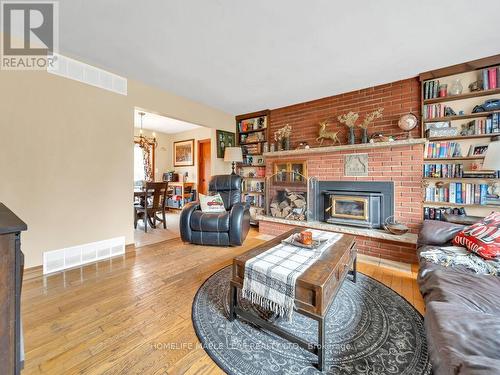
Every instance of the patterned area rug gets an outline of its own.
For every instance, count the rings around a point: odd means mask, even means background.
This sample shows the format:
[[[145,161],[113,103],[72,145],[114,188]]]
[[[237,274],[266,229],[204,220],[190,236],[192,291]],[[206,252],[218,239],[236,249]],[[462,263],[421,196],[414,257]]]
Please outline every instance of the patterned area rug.
[[[422,316],[405,300],[389,288],[365,275],[358,273],[357,284],[352,283],[349,276],[344,282],[334,302],[328,311],[326,331],[327,348],[325,373],[345,375],[349,374],[380,375],[392,374],[409,375],[432,374],[428,356]],[[229,282],[231,275],[231,267],[226,267],[210,277],[198,291],[193,303],[192,318],[196,332],[205,349],[212,359],[225,371],[230,374],[315,374],[320,372],[315,368],[316,356],[277,336],[238,319],[232,322],[228,321],[229,299]],[[317,322],[294,312],[293,321],[289,323],[278,319],[275,323],[289,331],[312,342],[317,342]],[[238,302],[245,308],[265,318],[265,313],[258,310],[241,298]]]

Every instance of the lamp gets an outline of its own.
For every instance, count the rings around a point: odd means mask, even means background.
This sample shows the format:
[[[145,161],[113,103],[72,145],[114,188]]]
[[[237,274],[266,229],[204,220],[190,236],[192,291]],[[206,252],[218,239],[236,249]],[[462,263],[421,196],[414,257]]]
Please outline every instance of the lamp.
[[[487,170],[500,170],[500,140],[496,140],[498,141],[492,141],[488,146],[488,147],[483,164],[483,165],[482,169]]]
[[[232,175],[235,175],[235,163],[238,162],[242,162],[243,160],[242,151],[241,147],[227,147],[225,148],[224,161],[227,162],[232,162]]]

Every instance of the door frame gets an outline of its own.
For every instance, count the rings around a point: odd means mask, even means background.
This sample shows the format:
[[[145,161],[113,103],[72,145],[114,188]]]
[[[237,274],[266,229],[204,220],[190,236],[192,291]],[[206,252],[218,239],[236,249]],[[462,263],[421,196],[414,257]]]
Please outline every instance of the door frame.
[[[201,148],[200,145],[202,144],[206,145],[207,143],[210,148],[210,158],[209,162],[211,168],[211,159],[212,153],[211,140],[212,139],[208,138],[206,139],[198,140],[197,143],[197,184],[198,194],[200,193],[199,189],[201,185],[201,178],[202,174],[200,173],[201,169],[201,162],[200,164],[202,153],[200,152]]]

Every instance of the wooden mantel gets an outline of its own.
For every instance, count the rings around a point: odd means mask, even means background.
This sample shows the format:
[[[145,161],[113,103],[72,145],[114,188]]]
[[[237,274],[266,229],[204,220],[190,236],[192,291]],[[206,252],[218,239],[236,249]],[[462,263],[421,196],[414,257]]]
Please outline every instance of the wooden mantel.
[[[427,141],[425,138],[410,138],[410,139],[388,142],[381,142],[360,144],[335,146],[329,146],[312,148],[270,152],[262,153],[266,157],[296,156],[312,154],[325,153],[331,153],[348,150],[366,150],[378,148],[395,147],[400,147],[412,145],[423,144]]]

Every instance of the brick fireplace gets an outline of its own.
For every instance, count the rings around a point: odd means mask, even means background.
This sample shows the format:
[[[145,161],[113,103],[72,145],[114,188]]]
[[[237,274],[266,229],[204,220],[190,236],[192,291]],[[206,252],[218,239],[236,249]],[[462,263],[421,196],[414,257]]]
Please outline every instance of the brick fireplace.
[[[285,151],[266,154],[266,173],[268,177],[273,175],[273,164],[278,163],[300,161],[307,161],[307,173],[309,177],[317,177],[319,181],[371,181],[392,182],[394,186],[394,215],[397,220],[409,226],[410,232],[414,234],[418,233],[422,220],[422,197],[421,174],[423,163],[423,144],[421,139],[414,142],[400,141],[393,144],[389,143],[377,144],[373,146],[368,144],[325,148],[323,153],[321,149],[299,150]],[[358,235],[358,248],[361,253],[397,261],[416,262],[415,243],[410,244],[402,240],[397,241]],[[368,177],[352,177],[344,175],[344,161],[345,155],[358,153],[368,154]],[[289,230],[292,226],[276,220],[272,221],[261,220],[259,229],[262,233],[275,235]]]
[[[369,133],[381,132],[385,135],[391,135],[402,132],[397,125],[400,116],[412,112],[420,119],[420,84],[418,78],[411,78],[386,84],[276,109],[270,111],[269,135],[271,140],[275,131],[287,124],[292,126],[291,144],[293,148],[301,142],[308,142],[312,150],[267,153],[266,158],[266,176],[272,175],[274,162],[301,160],[307,160],[307,175],[316,177],[321,181],[382,181],[394,183],[394,214],[397,220],[409,226],[412,235],[399,241],[390,241],[379,232],[373,232],[373,236],[358,236],[358,246],[361,253],[399,261],[410,262],[416,261],[415,246],[416,236],[422,221],[422,196],[421,177],[423,162],[423,145],[421,141],[413,143],[398,142],[375,146],[361,145],[334,147],[319,149],[316,141],[319,121],[329,120],[329,130],[334,131],[340,130],[340,141],[345,145],[347,141],[347,128],[337,120],[339,115],[352,111],[359,113],[361,119],[368,113],[380,107],[384,108],[383,117],[376,120],[369,128]],[[344,175],[344,155],[356,153],[368,154],[369,171],[367,177],[349,177]],[[276,221],[261,221],[259,230],[264,233],[275,234],[286,231],[290,226]],[[421,129],[418,127],[412,130],[412,137],[418,137]],[[356,135],[359,142],[361,129],[356,128]]]

